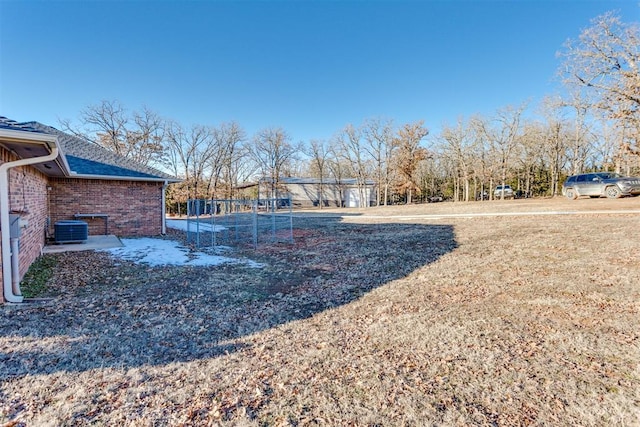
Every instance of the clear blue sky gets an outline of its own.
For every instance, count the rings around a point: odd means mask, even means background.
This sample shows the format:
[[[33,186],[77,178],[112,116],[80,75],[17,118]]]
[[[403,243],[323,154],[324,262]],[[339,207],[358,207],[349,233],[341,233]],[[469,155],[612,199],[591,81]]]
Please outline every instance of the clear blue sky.
[[[615,1],[300,1],[223,2],[211,1],[0,1],[0,114],[19,121],[35,120],[58,127],[60,119],[77,119],[82,108],[106,100],[118,100],[131,111],[145,106],[186,126],[236,120],[251,135],[264,127],[283,127],[297,141],[328,139],[349,122],[358,125],[366,118],[392,118],[397,125],[421,119],[435,133],[442,125],[477,113],[489,116],[500,108],[529,101],[535,105],[543,96],[560,91],[554,77],[560,61],[555,55],[567,38],[576,38],[593,18],[609,10],[618,10],[624,22],[640,21],[640,4],[637,0]]]

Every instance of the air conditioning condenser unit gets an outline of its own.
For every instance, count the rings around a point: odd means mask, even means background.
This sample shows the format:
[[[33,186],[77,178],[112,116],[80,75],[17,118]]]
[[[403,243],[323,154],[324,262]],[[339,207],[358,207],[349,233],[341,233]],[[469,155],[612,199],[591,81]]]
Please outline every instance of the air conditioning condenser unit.
[[[55,232],[55,243],[85,243],[88,239],[88,223],[78,220],[61,220],[63,221],[58,221],[54,224]]]

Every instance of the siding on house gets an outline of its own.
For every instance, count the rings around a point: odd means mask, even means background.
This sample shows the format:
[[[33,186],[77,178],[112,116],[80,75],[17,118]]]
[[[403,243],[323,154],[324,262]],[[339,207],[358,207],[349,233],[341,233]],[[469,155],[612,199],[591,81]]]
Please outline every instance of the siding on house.
[[[328,207],[340,207],[344,198],[342,188],[334,183],[324,183],[321,187],[319,183],[285,183],[288,195],[291,199],[294,206],[307,207],[319,206],[321,190],[322,187],[322,198],[323,206]]]
[[[279,179],[277,191],[278,198],[290,198],[294,207],[317,207],[320,203],[320,190],[322,186],[322,198],[323,206],[328,207],[339,207],[351,205],[354,207],[360,205],[361,191],[367,201],[363,202],[371,205],[375,203],[375,182],[370,180],[366,181],[365,188],[359,189],[357,185],[356,179],[351,178],[339,180],[327,178],[320,186],[320,180],[316,178],[305,178],[287,177]],[[259,196],[266,199],[271,197],[271,182],[268,178],[264,178],[259,181]]]

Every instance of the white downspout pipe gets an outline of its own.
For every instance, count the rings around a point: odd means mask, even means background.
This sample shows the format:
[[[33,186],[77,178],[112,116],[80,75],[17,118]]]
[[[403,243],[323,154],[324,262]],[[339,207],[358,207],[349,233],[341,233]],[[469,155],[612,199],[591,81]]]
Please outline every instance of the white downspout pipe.
[[[25,159],[4,163],[0,165],[0,219],[1,237],[2,259],[3,287],[4,298],[6,302],[19,303],[23,301],[23,296],[14,294],[13,290],[12,281],[11,253],[10,236],[9,203],[8,185],[9,179],[9,169],[17,167],[47,162],[56,159],[58,155],[58,147],[54,144],[49,155]]]
[[[19,263],[19,243],[20,239],[16,237],[12,237],[10,240],[11,255],[12,283],[12,288],[14,296],[22,296],[21,290],[19,284],[20,280]]]
[[[162,188],[162,194],[161,221],[161,233],[162,235],[166,235],[166,190],[168,185],[168,181],[165,180],[163,185]]]

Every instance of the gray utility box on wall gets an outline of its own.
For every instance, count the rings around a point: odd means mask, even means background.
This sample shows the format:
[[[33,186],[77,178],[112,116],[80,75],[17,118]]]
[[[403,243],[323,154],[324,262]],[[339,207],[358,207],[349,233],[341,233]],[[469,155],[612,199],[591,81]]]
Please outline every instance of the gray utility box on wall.
[[[88,238],[88,223],[77,220],[65,220],[61,221],[57,221],[54,225],[55,231],[55,242],[58,243],[85,242]]]
[[[20,215],[16,214],[11,214],[9,215],[10,231],[10,238],[19,238],[20,236]]]

